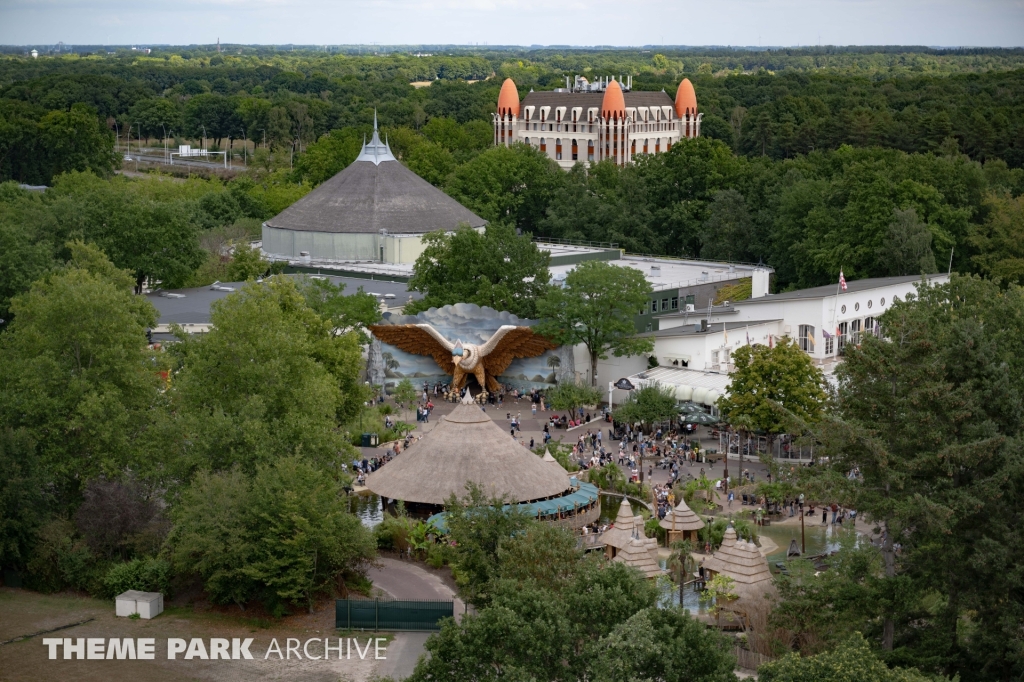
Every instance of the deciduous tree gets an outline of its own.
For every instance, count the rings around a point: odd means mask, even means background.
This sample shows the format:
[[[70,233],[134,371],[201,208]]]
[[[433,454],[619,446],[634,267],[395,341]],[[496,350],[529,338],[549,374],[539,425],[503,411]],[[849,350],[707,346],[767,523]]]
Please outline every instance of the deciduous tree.
[[[642,273],[632,268],[618,267],[599,261],[587,261],[579,265],[567,275],[564,287],[552,287],[544,297],[537,302],[537,313],[544,318],[537,331],[564,345],[585,344],[590,356],[592,386],[597,386],[597,363],[610,353],[618,357],[649,352],[653,347],[653,339],[637,337],[634,318],[646,305],[651,288]]]
[[[483,235],[467,227],[459,228],[453,233],[434,232],[424,237],[425,248],[414,266],[415,273],[409,282],[409,288],[424,293],[424,298],[406,305],[405,312],[410,313],[462,302],[487,306],[526,318],[535,317],[537,300],[546,290],[550,278],[547,253],[539,250],[527,236],[518,236],[510,226],[488,225]]]

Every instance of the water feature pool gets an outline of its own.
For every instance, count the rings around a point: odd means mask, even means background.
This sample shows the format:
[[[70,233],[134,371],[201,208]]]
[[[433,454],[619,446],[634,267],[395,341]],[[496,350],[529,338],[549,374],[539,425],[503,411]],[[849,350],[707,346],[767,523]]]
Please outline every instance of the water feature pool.
[[[370,492],[362,492],[364,493],[353,494],[348,497],[348,508],[349,512],[354,513],[360,519],[364,526],[372,529],[383,521],[383,510],[379,496]]]
[[[622,498],[618,496],[605,494],[600,494],[601,511],[599,521],[601,525],[613,523],[618,513]],[[634,516],[639,515],[646,507],[635,500],[630,499],[630,505]]]
[[[829,525],[821,525],[820,521],[815,522],[810,519],[805,520],[804,530],[805,534],[806,550],[804,556],[814,556],[838,550],[840,545],[838,534],[842,532],[841,527]],[[801,528],[798,524],[772,525],[760,528],[760,535],[770,538],[779,547],[766,557],[772,571],[776,573],[775,563],[787,561],[786,555],[791,541],[795,540],[799,548],[801,544]]]

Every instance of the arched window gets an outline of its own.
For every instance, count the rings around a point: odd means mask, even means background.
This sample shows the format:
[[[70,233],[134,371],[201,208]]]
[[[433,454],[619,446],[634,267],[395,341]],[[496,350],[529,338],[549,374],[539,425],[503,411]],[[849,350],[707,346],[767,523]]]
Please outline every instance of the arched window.
[[[572,148],[572,160],[574,161],[578,160],[578,149],[577,140],[573,139],[571,144]]]
[[[546,152],[546,138],[541,137],[543,138],[540,138],[540,151],[545,152]]]
[[[591,139],[588,143],[588,161],[594,161],[594,143]]]
[[[645,154],[649,153],[648,149],[649,141],[648,139],[645,139],[643,145],[643,153]]]
[[[525,144],[529,145],[530,143],[530,139],[529,137],[525,137],[524,140]]]
[[[560,138],[557,138],[555,142],[556,146],[556,160],[562,160],[562,142]]]

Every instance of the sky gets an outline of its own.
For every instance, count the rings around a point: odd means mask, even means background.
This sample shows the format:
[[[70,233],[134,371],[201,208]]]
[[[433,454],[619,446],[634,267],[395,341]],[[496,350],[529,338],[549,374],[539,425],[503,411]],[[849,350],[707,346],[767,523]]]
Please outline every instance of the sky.
[[[1024,0],[358,0],[0,0],[0,45],[53,44],[210,44],[215,42],[248,44],[509,45],[691,45],[775,46],[830,45],[1024,46]]]

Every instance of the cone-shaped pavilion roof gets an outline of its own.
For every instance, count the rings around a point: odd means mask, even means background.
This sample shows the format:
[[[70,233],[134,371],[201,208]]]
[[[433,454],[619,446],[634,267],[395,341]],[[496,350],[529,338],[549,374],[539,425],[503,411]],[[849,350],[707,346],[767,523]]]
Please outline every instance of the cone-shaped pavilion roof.
[[[626,545],[619,550],[613,560],[623,563],[639,570],[648,578],[653,578],[663,573],[654,556],[645,538],[640,538],[638,531],[634,528],[634,535]]]
[[[512,502],[526,502],[561,495],[570,487],[564,471],[551,466],[512,438],[476,405],[463,403],[443,418],[412,447],[367,477],[366,485],[374,493],[394,500],[441,505],[453,494],[459,497],[465,496],[467,482],[477,483],[488,495],[505,497]]]
[[[452,231],[463,223],[475,228],[484,226],[487,222],[403,165],[393,154],[387,142],[380,139],[375,113],[373,134],[353,163],[265,223],[270,228],[308,232],[380,234],[382,229],[391,234],[422,234],[438,230]]]
[[[680,498],[679,503],[660,522],[660,526],[665,529],[677,531],[687,531],[700,530],[705,525],[702,519],[688,507],[684,500]]]
[[[704,562],[704,568],[729,576],[735,580],[737,594],[742,597],[759,596],[773,588],[773,579],[766,559],[753,543],[737,539],[736,530],[731,526],[726,530],[721,548]]]
[[[550,450],[546,448],[543,456],[541,460],[553,468],[557,468],[560,474],[565,475],[569,475],[569,472],[551,455]]]
[[[635,522],[635,518],[630,504],[627,498],[623,497],[616,517],[612,527],[601,535],[602,542],[619,550],[623,549],[631,541]]]

